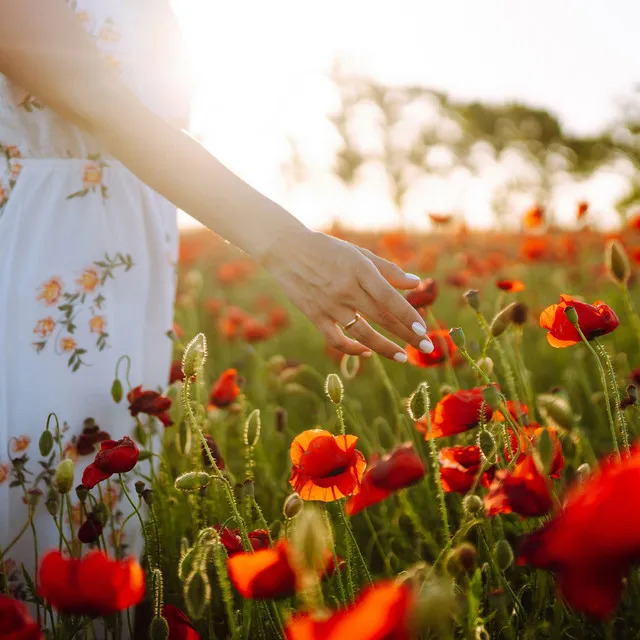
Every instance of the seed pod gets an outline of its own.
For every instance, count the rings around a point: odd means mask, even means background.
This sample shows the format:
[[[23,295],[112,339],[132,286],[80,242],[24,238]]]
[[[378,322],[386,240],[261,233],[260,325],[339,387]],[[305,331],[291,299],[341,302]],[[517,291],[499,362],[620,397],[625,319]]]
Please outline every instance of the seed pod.
[[[59,493],[64,494],[68,493],[73,488],[74,478],[74,467],[73,462],[69,459],[65,459],[60,462],[56,470],[53,480],[53,485]]]
[[[492,411],[496,411],[499,407],[502,399],[498,390],[493,384],[489,384],[482,389],[482,395],[485,402],[490,407]]]
[[[474,516],[481,515],[484,511],[484,505],[482,499],[478,496],[474,494],[466,495],[462,502],[464,511],[468,514]]]
[[[178,576],[183,582],[193,571],[194,563],[197,558],[196,546],[188,548],[182,555],[179,561],[178,568]]]
[[[87,489],[84,485],[80,484],[75,488],[76,495],[81,503],[84,503],[89,493]]]
[[[464,349],[466,345],[465,335],[462,329],[458,327],[449,329],[449,334],[453,343],[460,349]]]
[[[446,567],[448,572],[455,577],[460,577],[466,574],[471,575],[476,568],[477,556],[477,550],[475,546],[468,542],[463,542],[449,552],[446,562]]]
[[[47,494],[45,505],[49,514],[55,517],[58,515],[59,503],[60,501],[58,493],[52,488],[50,488]]]
[[[112,384],[111,391],[111,395],[114,402],[118,403],[122,400],[123,394],[123,389],[122,384],[119,378],[115,378]]]
[[[54,439],[52,433],[47,428],[41,435],[39,441],[39,450],[42,457],[47,457],[51,452],[53,448],[54,444]]]
[[[145,489],[142,493],[142,497],[144,502],[149,506],[153,505],[153,490],[149,489]]]
[[[624,246],[617,240],[613,239],[608,242],[605,248],[605,264],[608,275],[613,281],[620,285],[625,285],[628,283],[631,273],[630,263]]]
[[[27,503],[30,509],[35,509],[39,503],[41,498],[43,494],[43,491],[37,488],[27,490]]]
[[[210,475],[206,472],[202,471],[191,471],[183,474],[176,479],[174,485],[176,489],[185,493],[195,493],[199,492],[200,488],[208,485],[211,479]]]
[[[150,640],[166,640],[169,636],[169,627],[167,622],[165,618],[161,616],[154,616],[151,622],[149,629],[149,636]]]
[[[494,552],[497,565],[501,571],[505,571],[512,565],[514,558],[513,550],[510,545],[506,540],[502,539],[497,542],[494,548]]]
[[[490,328],[491,334],[495,337],[500,336],[510,326],[512,319],[513,309],[516,304],[515,302],[510,304],[496,314],[491,323]]]
[[[513,324],[520,326],[526,323],[528,312],[528,308],[526,304],[518,301],[513,303],[511,315],[511,320]]]
[[[144,490],[146,485],[143,481],[136,481],[134,486],[135,490],[138,495],[141,495]]]
[[[418,385],[418,386],[409,398],[407,406],[407,411],[410,417],[413,421],[417,421],[423,419],[429,410],[429,404],[428,387],[427,383],[423,382]]]
[[[304,506],[304,502],[296,491],[286,498],[283,507],[283,514],[287,519],[291,519],[297,516],[302,510]]]
[[[577,312],[573,306],[567,306],[564,310],[565,315],[570,322],[574,325],[578,325],[579,320]]]
[[[206,338],[203,333],[199,333],[190,341],[185,350],[182,362],[182,368],[185,379],[190,379],[198,375],[205,363],[207,358],[207,343]]]
[[[479,290],[475,289],[471,289],[464,293],[464,297],[468,305],[478,313],[480,309],[480,294]]]
[[[325,383],[325,392],[333,404],[341,404],[344,394],[344,387],[340,377],[336,374],[332,373],[327,376]]]
[[[486,356],[479,359],[476,363],[479,368],[489,377],[493,374],[494,369],[494,365],[493,361],[490,357]]]

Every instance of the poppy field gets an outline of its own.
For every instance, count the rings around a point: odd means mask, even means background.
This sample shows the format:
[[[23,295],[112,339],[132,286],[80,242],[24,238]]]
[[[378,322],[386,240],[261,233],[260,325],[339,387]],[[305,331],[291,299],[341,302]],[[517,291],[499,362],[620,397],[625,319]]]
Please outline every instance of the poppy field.
[[[546,225],[541,208],[526,212],[521,233],[473,233],[442,215],[430,235],[332,232],[395,262],[423,280],[406,298],[424,317],[434,349],[429,355],[406,345],[407,363],[343,355],[325,345],[322,336],[286,301],[266,272],[208,232],[187,233],[182,237],[174,328],[166,336],[174,342],[174,360],[166,389],[146,389],[130,378],[124,354],[111,389],[112,400],[129,408],[131,434],[114,442],[107,426],[88,421],[81,435],[71,439],[50,419],[39,445],[43,460],[60,451],[37,477],[23,473],[28,462],[14,455],[0,477],[24,492],[31,509],[48,510],[60,531],[59,547],[40,551],[38,571],[14,581],[9,564],[12,549],[0,549],[0,639],[83,638],[357,640],[595,638],[637,638],[640,630],[640,451],[635,444],[640,434],[640,326],[637,273],[640,262],[640,216],[627,218],[621,232],[606,234],[590,229],[587,204],[577,206],[577,228],[569,232]],[[132,556],[126,542],[133,530],[143,538],[141,558]],[[79,458],[89,462],[81,474],[73,472]]]

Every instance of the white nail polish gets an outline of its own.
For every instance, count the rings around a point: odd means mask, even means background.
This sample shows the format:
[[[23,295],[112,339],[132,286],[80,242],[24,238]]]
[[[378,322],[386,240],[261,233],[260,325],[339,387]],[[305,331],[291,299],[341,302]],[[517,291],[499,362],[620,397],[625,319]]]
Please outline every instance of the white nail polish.
[[[419,347],[421,351],[427,354],[431,353],[434,349],[434,345],[433,343],[430,339],[426,338],[427,339],[424,339],[420,342]]]
[[[405,276],[410,279],[416,281],[420,281],[421,279],[419,276],[411,273],[405,273]]]
[[[426,328],[420,323],[416,321],[412,325],[412,331],[419,336],[424,336],[426,333]]]
[[[372,356],[372,352],[370,351],[366,351],[361,354],[361,357],[365,358],[369,358]]]
[[[405,363],[407,360],[407,354],[404,352],[397,352],[393,357],[393,359],[397,362],[401,363]]]

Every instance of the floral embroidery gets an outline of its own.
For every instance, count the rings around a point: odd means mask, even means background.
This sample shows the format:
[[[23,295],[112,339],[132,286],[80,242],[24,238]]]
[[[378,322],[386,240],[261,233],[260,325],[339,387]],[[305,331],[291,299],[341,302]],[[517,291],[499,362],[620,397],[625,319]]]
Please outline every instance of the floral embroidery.
[[[114,278],[114,272],[121,267],[126,273],[135,265],[129,254],[116,253],[113,258],[106,254],[102,260],[95,261],[91,267],[84,268],[74,283],[77,287],[73,290],[66,290],[61,278],[57,276],[52,277],[42,284],[36,298],[49,308],[56,305],[60,315],[56,317],[49,315],[37,320],[33,332],[39,338],[31,344],[38,354],[45,348],[49,340],[57,330],[54,340],[55,353],[69,355],[67,364],[74,373],[83,365],[89,366],[83,359],[88,350],[79,344],[75,336],[77,318],[81,313],[88,312],[91,316],[86,320],[89,333],[96,336],[95,346],[99,352],[109,347],[108,340],[107,323],[103,310],[106,300],[101,290],[107,279]]]
[[[6,160],[8,184],[4,184],[0,179],[0,214],[7,203],[11,193],[16,183],[22,169],[22,164],[17,160],[21,158],[21,153],[18,147],[14,145],[4,145],[0,143],[0,156],[3,156]]]
[[[98,39],[106,43],[116,43],[120,41],[120,33],[115,29],[113,20],[109,18],[105,22],[103,26],[100,30],[98,35]]]
[[[32,439],[27,436],[23,435],[12,439],[12,447],[13,453],[17,453],[16,454],[24,452],[28,447]]]
[[[2,484],[7,480],[9,476],[9,472],[10,468],[8,463],[0,463],[0,484]]]
[[[5,187],[0,181],[0,210],[1,210],[8,200],[9,196],[9,191],[8,187]]]
[[[67,200],[79,197],[84,197],[91,193],[99,191],[103,199],[109,198],[108,188],[103,182],[103,169],[108,166],[101,158],[100,154],[88,154],[88,160],[83,169],[82,182],[83,188],[67,196]]]

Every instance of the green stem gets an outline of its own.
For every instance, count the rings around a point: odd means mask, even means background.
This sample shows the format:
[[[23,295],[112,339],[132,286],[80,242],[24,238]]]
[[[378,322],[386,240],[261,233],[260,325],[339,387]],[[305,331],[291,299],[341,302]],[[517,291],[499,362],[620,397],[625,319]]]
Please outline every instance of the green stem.
[[[640,347],[640,320],[634,308],[633,304],[628,288],[627,284],[622,284],[621,287],[623,294],[623,298],[625,305],[633,326],[637,341]]]
[[[382,560],[383,560],[385,568],[385,575],[390,578],[393,572],[389,560],[389,554],[385,553],[376,530],[370,518],[368,511],[365,509],[362,513],[369,529],[374,543]]]
[[[366,562],[363,556],[352,529],[349,520],[346,516],[342,502],[339,506],[339,510],[345,529],[348,534],[361,566],[361,570],[369,584],[373,584],[373,581]]]

